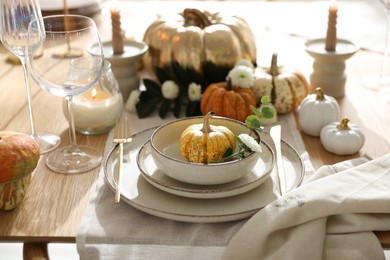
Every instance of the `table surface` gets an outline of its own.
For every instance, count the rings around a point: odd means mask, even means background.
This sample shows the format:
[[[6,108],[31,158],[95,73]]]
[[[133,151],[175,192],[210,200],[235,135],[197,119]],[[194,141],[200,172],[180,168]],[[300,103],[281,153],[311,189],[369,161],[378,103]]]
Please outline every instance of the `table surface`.
[[[95,190],[98,176],[98,169],[75,175],[67,175],[54,173],[45,166],[46,155],[42,155],[38,166],[33,175],[32,183],[22,204],[11,212],[0,212],[0,241],[43,242],[74,242],[82,218],[91,196]],[[342,115],[350,118],[351,122],[361,126],[367,140],[359,153],[349,156],[337,156],[324,150],[318,138],[309,136],[301,132],[304,143],[315,168],[353,158],[366,154],[374,159],[390,152],[390,133],[388,129],[390,122],[390,103],[383,100],[378,92],[362,87],[361,80],[366,77],[379,74],[381,69],[382,53],[362,49],[346,62],[347,85],[345,97],[338,99],[341,109]],[[200,8],[224,8],[237,11],[243,17],[248,13],[248,22],[254,29],[258,42],[258,62],[263,63],[271,57],[272,52],[277,51],[282,62],[300,69],[308,77],[312,70],[312,60],[305,52],[303,46],[307,38],[270,27],[250,19],[257,17],[253,10],[260,10],[263,15],[260,20],[264,22],[269,9],[278,8],[282,11],[293,8],[297,10],[305,7],[306,2],[208,2],[143,2],[122,2],[122,24],[127,36],[132,36],[141,41],[144,31],[160,10],[172,10],[179,11],[190,4]],[[21,66],[6,62],[7,54],[4,48],[0,48],[0,129],[22,132],[30,132],[25,86],[23,79]],[[38,132],[52,132],[60,135],[62,139],[61,145],[69,144],[68,124],[63,114],[61,98],[48,94],[32,83],[31,89],[36,128]],[[92,145],[103,151],[108,134],[88,136],[78,134],[77,139],[80,144]],[[110,38],[109,23],[105,21],[110,18],[107,9],[95,17],[104,41]],[[377,234],[384,247],[390,247],[390,232],[378,232]],[[326,3],[321,3],[326,13]]]

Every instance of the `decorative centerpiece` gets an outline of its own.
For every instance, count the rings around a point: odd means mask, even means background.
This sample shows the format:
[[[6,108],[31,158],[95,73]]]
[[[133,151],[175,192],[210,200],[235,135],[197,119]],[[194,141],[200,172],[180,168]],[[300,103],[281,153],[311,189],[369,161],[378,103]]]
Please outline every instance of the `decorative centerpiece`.
[[[149,51],[143,56],[143,63],[146,69],[157,77],[161,83],[169,79],[175,81],[185,92],[191,82],[205,86],[211,83],[224,81],[227,74],[234,66],[238,60],[245,59],[250,61],[256,65],[256,49],[255,38],[248,24],[240,17],[208,12],[187,8],[182,13],[169,15],[159,18],[149,26],[144,36],[144,41],[149,47]]]
[[[117,5],[117,3],[113,1],[111,9],[112,35],[112,41],[104,42],[103,45],[104,56],[111,64],[113,72],[118,82],[120,90],[123,96],[123,101],[127,100],[132,90],[136,90],[139,89],[140,81],[138,74],[138,64],[145,52],[147,51],[148,47],[145,43],[136,41],[126,40],[124,36],[125,33],[121,26],[121,19],[120,10]]]
[[[40,150],[39,146],[33,138],[27,135],[10,131],[0,131],[0,209],[5,210],[11,210],[17,207],[22,201],[30,184],[31,176],[37,165],[40,157]]]
[[[305,43],[305,48],[307,53],[314,58],[313,68],[313,72],[310,77],[311,86],[315,88],[320,87],[329,95],[335,98],[339,98],[345,96],[345,85],[346,81],[345,66],[345,61],[353,55],[359,48],[353,43],[347,40],[337,38],[337,27],[336,29],[338,7],[335,0],[332,0],[329,9],[329,16],[327,34],[325,39],[316,39],[310,40]]]

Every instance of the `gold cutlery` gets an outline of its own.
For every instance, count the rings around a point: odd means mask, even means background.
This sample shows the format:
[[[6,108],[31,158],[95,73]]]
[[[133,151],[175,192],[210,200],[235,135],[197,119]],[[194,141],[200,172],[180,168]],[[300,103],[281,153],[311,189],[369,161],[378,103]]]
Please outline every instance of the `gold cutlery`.
[[[131,129],[127,117],[122,117],[121,119],[117,121],[115,126],[114,133],[113,142],[119,145],[119,149],[118,156],[117,165],[115,173],[116,186],[115,201],[117,203],[119,203],[120,199],[120,186],[121,174],[123,162],[123,144],[126,143],[130,142],[132,140],[131,135]]]
[[[281,127],[280,125],[276,125],[271,128],[270,133],[272,139],[275,145],[276,155],[276,161],[277,167],[276,167],[278,179],[278,182],[281,196],[282,196],[287,193],[286,192],[286,179],[283,162],[283,158],[281,150]]]

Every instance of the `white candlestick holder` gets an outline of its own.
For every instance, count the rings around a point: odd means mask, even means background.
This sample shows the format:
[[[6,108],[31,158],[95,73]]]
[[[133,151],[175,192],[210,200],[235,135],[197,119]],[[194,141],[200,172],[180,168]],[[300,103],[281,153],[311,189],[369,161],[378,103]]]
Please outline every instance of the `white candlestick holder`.
[[[345,86],[347,78],[345,71],[346,66],[345,61],[355,54],[359,49],[355,44],[350,41],[342,39],[337,39],[335,51],[326,51],[325,46],[326,39],[314,39],[310,40],[305,43],[305,50],[310,56],[314,58],[313,67],[313,71],[310,76],[310,84],[313,90],[318,87],[323,89],[324,93],[335,98],[342,98],[345,94]]]
[[[138,63],[143,55],[147,51],[148,47],[145,43],[141,42],[134,41],[128,40],[124,40],[124,52],[121,54],[114,54],[111,41],[103,42],[103,50],[105,58],[111,63],[111,68],[118,82],[120,91],[121,91],[124,101],[126,102],[132,90],[139,89],[140,83],[140,79],[138,75]]]

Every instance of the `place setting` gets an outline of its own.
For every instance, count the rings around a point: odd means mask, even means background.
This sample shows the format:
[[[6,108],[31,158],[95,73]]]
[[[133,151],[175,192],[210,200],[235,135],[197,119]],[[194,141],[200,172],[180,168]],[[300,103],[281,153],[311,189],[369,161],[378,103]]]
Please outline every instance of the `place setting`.
[[[132,141],[123,146],[123,162],[121,177],[121,199],[130,205],[140,210],[153,215],[169,219],[190,222],[219,222],[237,220],[250,216],[280,195],[276,177],[273,149],[266,139],[271,137],[266,133],[261,133],[262,145],[262,151],[260,155],[252,154],[253,160],[248,169],[245,169],[243,176],[236,180],[232,180],[222,184],[217,183],[225,180],[219,180],[212,184],[194,184],[194,179],[189,178],[186,182],[174,178],[169,172],[169,165],[166,173],[158,167],[153,155],[151,143],[154,135],[171,124],[175,124],[178,121],[168,122],[165,126],[145,130],[132,136]],[[284,162],[286,174],[287,190],[291,190],[300,185],[304,175],[304,166],[298,153],[287,143],[282,140],[282,149],[284,156]],[[118,160],[117,156],[118,148],[110,150],[104,165],[104,173],[106,181],[112,190],[116,191],[115,172],[118,165]],[[213,168],[218,165],[207,165],[195,164],[193,169],[199,173],[198,180],[207,181],[207,175],[201,173],[204,167]],[[176,163],[189,164],[180,158],[179,151],[171,151],[170,155]],[[219,122],[228,121],[230,125],[235,124],[245,128],[243,124],[228,119],[218,118],[211,122]],[[186,175],[189,169],[184,165],[176,173],[180,179],[180,174]],[[221,169],[210,169],[207,173],[212,179],[214,174],[221,174]],[[226,170],[233,166],[223,162],[222,170]],[[201,122],[204,118],[198,117],[187,121]],[[176,144],[172,144],[172,150],[179,150],[178,140]],[[174,130],[179,135],[180,126]],[[179,136],[171,136],[173,141]],[[241,159],[244,164],[248,158]],[[230,162],[233,164],[241,162]],[[240,172],[235,171],[236,175]]]

